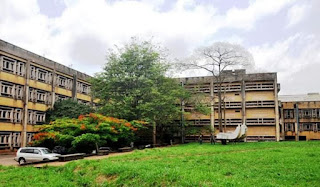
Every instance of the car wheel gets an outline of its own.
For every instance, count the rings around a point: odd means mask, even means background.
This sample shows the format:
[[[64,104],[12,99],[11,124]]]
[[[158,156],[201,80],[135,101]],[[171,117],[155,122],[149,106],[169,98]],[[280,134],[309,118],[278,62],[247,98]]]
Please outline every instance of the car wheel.
[[[20,166],[21,165],[26,163],[26,160],[24,158],[20,158],[19,161]]]
[[[44,158],[43,161],[49,161],[49,159],[48,158]]]

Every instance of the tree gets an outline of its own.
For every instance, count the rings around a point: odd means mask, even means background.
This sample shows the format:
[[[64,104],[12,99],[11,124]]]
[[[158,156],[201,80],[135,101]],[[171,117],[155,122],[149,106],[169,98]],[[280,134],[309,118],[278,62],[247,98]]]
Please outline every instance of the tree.
[[[93,108],[89,106],[78,102],[72,99],[69,99],[65,100],[60,100],[56,102],[55,103],[53,108],[46,111],[46,123],[48,123],[51,121],[53,121],[59,118],[65,118],[63,117],[72,118],[78,118],[78,116],[91,113],[91,112],[95,112]]]
[[[107,62],[102,72],[96,75],[92,82],[92,89],[96,97],[100,99],[101,112],[108,115],[129,120],[129,121],[137,119],[148,121],[153,127],[153,143],[156,144],[156,126],[163,124],[167,124],[179,118],[180,108],[177,104],[180,97],[184,97],[184,92],[177,82],[172,79],[165,76],[169,66],[160,48],[149,42],[139,42],[134,38],[130,43],[121,48],[116,48],[116,50],[111,50],[107,55]]]
[[[77,118],[59,118],[45,125],[39,125],[39,133],[35,134],[31,143],[31,145],[36,146],[42,146],[47,147],[52,149],[55,146],[62,146],[66,148],[70,152],[82,152],[89,153],[93,150],[99,145],[100,146],[110,145],[111,146],[117,143],[117,145],[124,146],[134,140],[137,131],[144,128],[145,122],[141,121],[128,121],[111,117],[100,115],[102,114],[90,113],[91,114],[81,115]],[[122,142],[118,143],[120,139]]]
[[[228,43],[218,42],[208,47],[201,47],[195,50],[193,54],[182,62],[178,64],[185,69],[199,69],[204,70],[212,75],[212,79],[211,82],[212,86],[211,93],[211,116],[210,114],[212,132],[214,129],[214,102],[213,85],[216,84],[218,91],[218,112],[219,130],[221,133],[223,129],[222,126],[222,85],[226,76],[223,75],[223,71],[233,68],[251,68],[253,65],[253,59],[251,54],[247,50],[240,46]]]

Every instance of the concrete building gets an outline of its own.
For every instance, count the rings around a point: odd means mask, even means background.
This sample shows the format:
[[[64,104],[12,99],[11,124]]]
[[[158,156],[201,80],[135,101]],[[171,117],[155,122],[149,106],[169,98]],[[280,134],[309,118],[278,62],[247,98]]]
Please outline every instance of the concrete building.
[[[88,81],[89,76],[85,74],[43,57],[1,40],[0,41],[0,129],[0,148],[11,148],[25,146],[27,142],[31,141],[32,135],[37,130],[34,125],[41,124],[45,121],[45,111],[54,105],[55,101],[62,99],[72,98],[76,99],[80,102],[90,105],[94,104],[92,97],[90,97],[90,84]]]
[[[281,130],[281,135],[284,140],[320,140],[320,93],[310,93],[305,95],[287,95],[279,96],[279,100],[281,101],[281,124],[283,124]]]
[[[223,72],[222,96],[224,103],[221,105],[226,109],[222,112],[223,124],[226,131],[233,131],[237,125],[245,122],[248,127],[248,135],[247,140],[266,140],[279,141],[280,139],[279,113],[278,100],[278,93],[280,90],[280,86],[277,82],[277,73],[264,73],[246,74],[246,70],[239,70],[231,71],[228,70]],[[209,137],[210,133],[210,126],[215,126],[215,132],[218,132],[218,100],[217,96],[218,90],[218,85],[213,81],[211,76],[204,77],[194,77],[180,78],[181,84],[195,95],[202,95],[208,107],[211,105],[212,95],[214,99],[214,116],[206,115],[196,112],[193,104],[183,103],[183,110],[189,114],[184,116],[184,120],[187,125],[185,132],[186,141],[196,141],[199,134],[204,134],[205,139]],[[214,123],[211,123],[211,118],[213,118]]]

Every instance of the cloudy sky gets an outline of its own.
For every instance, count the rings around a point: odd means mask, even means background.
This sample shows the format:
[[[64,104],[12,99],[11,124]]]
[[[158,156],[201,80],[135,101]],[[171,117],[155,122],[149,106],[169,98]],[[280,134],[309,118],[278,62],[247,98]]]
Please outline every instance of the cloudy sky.
[[[153,36],[153,40],[169,49],[171,55],[180,58],[187,57],[196,47],[209,45],[217,41],[225,41],[242,45],[251,52],[254,58],[257,71],[262,72],[278,72],[278,80],[281,84],[281,94],[301,94],[311,92],[320,92],[320,14],[319,10],[320,0],[177,0],[138,0],[132,1],[116,0],[0,0],[0,39],[14,44],[43,56],[91,75],[99,71],[105,62],[106,49],[112,48],[115,44],[120,45],[130,40],[132,36],[149,39]]]

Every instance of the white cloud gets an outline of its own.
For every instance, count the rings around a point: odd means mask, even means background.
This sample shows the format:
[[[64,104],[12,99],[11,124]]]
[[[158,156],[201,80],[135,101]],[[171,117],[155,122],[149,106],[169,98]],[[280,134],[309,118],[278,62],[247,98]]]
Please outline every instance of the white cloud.
[[[264,18],[275,15],[289,7],[288,15],[289,21],[287,29],[302,22],[309,5],[296,6],[294,0],[264,0],[250,1],[249,6],[245,8],[232,8],[221,14],[215,5],[202,4],[195,0],[179,0],[171,5],[169,9],[163,9],[165,0],[149,1],[145,0],[137,1],[116,1],[108,2],[104,0],[89,1],[85,0],[64,0],[66,8],[60,16],[52,18],[42,14],[36,0],[1,0],[0,5],[0,37],[7,41],[66,65],[72,64],[75,69],[91,74],[100,70],[105,61],[106,50],[116,44],[120,44],[127,41],[133,36],[138,36],[149,40],[153,35],[155,41],[163,44],[176,57],[186,57],[193,49],[203,45],[207,45],[214,41],[228,41],[234,43],[246,44],[246,38],[240,34],[254,29],[256,24]],[[258,68],[267,70],[279,72],[279,79],[283,81],[293,78],[293,74],[298,71],[304,66],[320,62],[318,51],[320,51],[318,38],[311,34],[307,36],[301,33],[288,37],[284,40],[273,43],[268,43],[251,47],[250,50],[255,58]],[[226,29],[232,30],[230,36],[216,37],[217,32]]]
[[[307,12],[309,8],[310,10],[311,6],[304,4],[302,5],[295,5],[291,7],[288,11],[287,16],[288,20],[288,24],[287,27],[291,27],[298,24],[300,22],[304,19],[307,13]]]
[[[276,42],[272,44],[268,43],[250,48],[249,51],[252,53],[256,63],[256,67],[259,71],[272,72],[278,72],[278,80],[282,85],[283,91],[280,93],[285,94],[303,92],[304,88],[298,85],[292,83],[300,81],[295,74],[299,74],[300,79],[303,77],[316,76],[307,73],[306,67],[311,68],[308,70],[312,70],[312,67],[316,67],[320,65],[320,54],[317,53],[320,49],[320,40],[313,35],[307,35],[297,34],[292,36],[291,36],[284,40]],[[314,82],[305,82],[303,87],[315,88],[319,90],[319,87],[315,86]],[[300,70],[304,70],[303,72]],[[294,88],[290,87],[294,86]]]
[[[276,1],[264,0],[260,0],[256,1],[251,1],[250,6],[245,9],[233,8],[228,11],[226,15],[225,24],[226,27],[244,29],[249,30],[253,28],[254,28],[255,21],[256,22],[263,17],[275,14],[285,7],[286,6],[292,3],[293,3],[294,0],[280,0]]]

